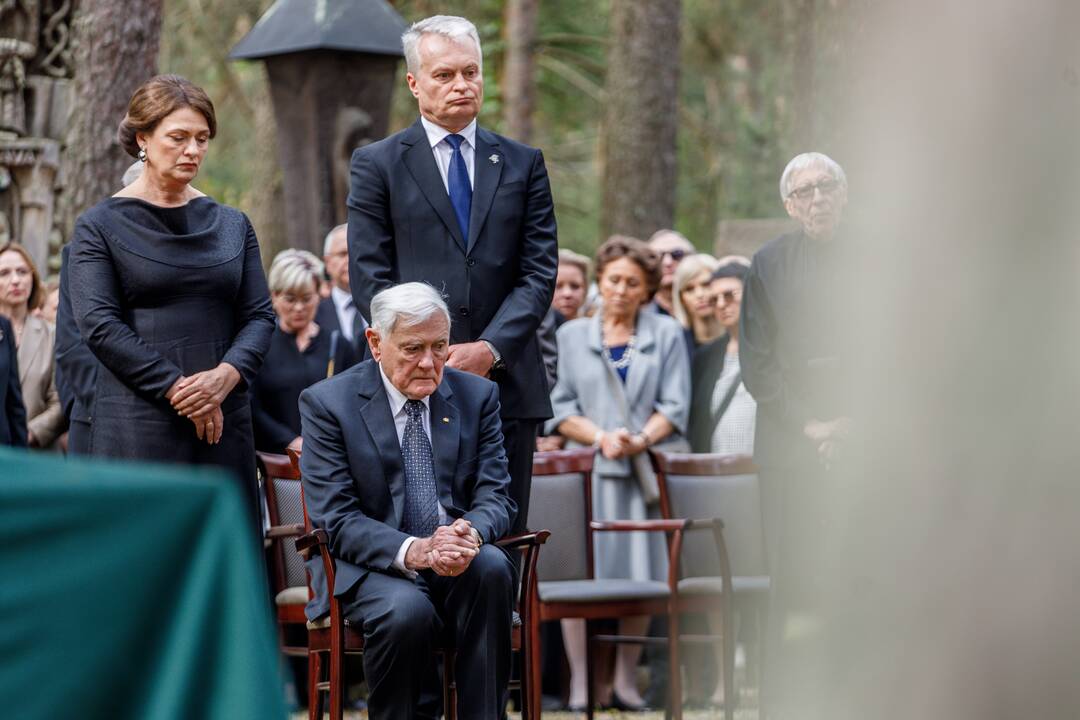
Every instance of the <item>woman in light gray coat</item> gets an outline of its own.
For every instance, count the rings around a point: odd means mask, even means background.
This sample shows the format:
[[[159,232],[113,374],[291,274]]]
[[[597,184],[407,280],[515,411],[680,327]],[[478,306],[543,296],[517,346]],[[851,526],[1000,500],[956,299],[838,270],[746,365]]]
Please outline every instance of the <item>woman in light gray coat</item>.
[[[567,438],[569,446],[592,446],[598,449],[593,478],[593,518],[599,520],[640,520],[657,514],[654,476],[647,469],[647,447],[685,433],[690,399],[689,361],[682,328],[675,320],[644,309],[660,282],[660,262],[655,252],[639,240],[614,235],[597,250],[596,266],[603,311],[592,317],[569,321],[558,330],[558,378],[552,397],[554,417],[545,428],[548,435],[557,432]],[[595,575],[600,578],[663,579],[667,573],[663,558],[663,538],[653,533],[599,533],[596,538]],[[571,707],[585,705],[584,630],[581,622],[564,621],[564,634],[571,666]],[[617,657],[614,686],[616,699],[622,706],[635,707],[643,704],[633,678],[641,647],[621,644]],[[623,622],[622,633],[644,634],[647,617]]]

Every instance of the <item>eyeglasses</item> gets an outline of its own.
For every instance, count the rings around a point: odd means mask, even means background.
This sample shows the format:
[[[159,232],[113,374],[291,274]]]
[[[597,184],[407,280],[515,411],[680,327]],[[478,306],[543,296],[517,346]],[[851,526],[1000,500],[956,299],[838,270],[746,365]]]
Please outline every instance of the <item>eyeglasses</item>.
[[[686,250],[680,249],[675,249],[662,252],[660,256],[669,256],[676,262],[680,261],[688,254]]]
[[[823,196],[832,194],[838,190],[839,186],[839,182],[834,179],[823,179],[816,183],[803,185],[791,191],[788,196],[801,200],[806,200],[812,198],[815,190],[820,191]]]
[[[737,302],[741,299],[738,291],[734,290],[722,291],[717,296],[717,305],[725,305]]]

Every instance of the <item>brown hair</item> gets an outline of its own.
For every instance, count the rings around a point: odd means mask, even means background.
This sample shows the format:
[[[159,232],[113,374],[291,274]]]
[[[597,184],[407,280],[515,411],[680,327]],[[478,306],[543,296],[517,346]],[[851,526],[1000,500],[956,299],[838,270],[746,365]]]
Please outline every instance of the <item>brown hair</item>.
[[[32,279],[32,284],[30,293],[28,297],[27,304],[28,308],[32,310],[38,308],[42,303],[44,299],[44,292],[40,276],[31,256],[25,247],[18,243],[14,242],[9,242],[0,246],[0,256],[9,251],[13,251],[19,254],[30,268]]]
[[[157,75],[139,87],[132,96],[125,116],[119,126],[117,136],[119,143],[130,156],[137,157],[140,148],[136,140],[136,133],[151,133],[166,116],[181,108],[191,108],[201,113],[207,120],[210,139],[216,136],[216,117],[213,104],[204,90],[181,76],[171,75]]]
[[[613,235],[599,247],[596,253],[596,266],[597,278],[602,276],[605,268],[609,263],[622,258],[628,258],[641,268],[645,276],[648,299],[652,298],[659,286],[662,277],[660,256],[646,243],[636,238],[620,235]]]

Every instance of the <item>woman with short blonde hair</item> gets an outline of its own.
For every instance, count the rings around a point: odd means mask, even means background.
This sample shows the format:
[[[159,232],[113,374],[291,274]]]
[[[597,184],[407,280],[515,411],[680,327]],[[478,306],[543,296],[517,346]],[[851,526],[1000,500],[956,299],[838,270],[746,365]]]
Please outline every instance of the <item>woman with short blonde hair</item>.
[[[328,331],[317,325],[315,318],[320,299],[319,286],[324,270],[324,262],[306,250],[288,249],[279,253],[273,260],[268,275],[268,283],[277,322],[264,363],[252,387],[252,410],[256,450],[283,454],[288,447],[298,449],[302,446],[298,399],[301,392],[312,384],[347,368],[356,362],[352,348],[338,330]]]

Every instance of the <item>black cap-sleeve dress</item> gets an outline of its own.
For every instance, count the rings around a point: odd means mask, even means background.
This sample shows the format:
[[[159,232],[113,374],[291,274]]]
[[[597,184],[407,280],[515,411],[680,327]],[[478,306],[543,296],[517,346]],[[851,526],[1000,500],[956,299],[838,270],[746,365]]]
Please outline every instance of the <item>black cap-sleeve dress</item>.
[[[255,234],[244,213],[201,196],[180,207],[160,207],[138,199],[113,197],[87,210],[76,222],[70,255],[70,286],[73,310],[83,339],[105,368],[98,375],[91,416],[90,454],[118,458],[222,466],[233,471],[255,508],[255,463],[248,390],[266,352],[275,322]],[[177,378],[213,368],[223,361],[232,364],[243,378],[222,404],[225,425],[221,443],[212,446],[196,438],[193,422],[177,415],[164,396]]]

